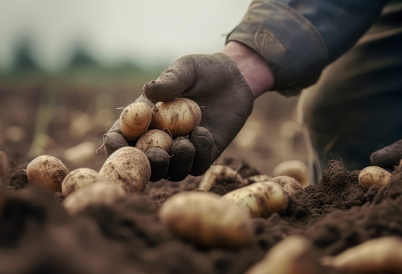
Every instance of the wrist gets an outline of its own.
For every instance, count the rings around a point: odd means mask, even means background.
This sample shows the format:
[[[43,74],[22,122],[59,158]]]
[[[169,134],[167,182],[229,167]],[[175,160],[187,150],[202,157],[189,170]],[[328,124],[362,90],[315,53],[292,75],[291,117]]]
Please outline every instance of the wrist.
[[[255,98],[272,89],[274,84],[274,79],[273,74],[268,65],[261,56],[258,55],[255,51],[241,43],[234,41],[230,41],[224,48],[221,52],[225,54],[234,61],[238,68],[251,90]]]

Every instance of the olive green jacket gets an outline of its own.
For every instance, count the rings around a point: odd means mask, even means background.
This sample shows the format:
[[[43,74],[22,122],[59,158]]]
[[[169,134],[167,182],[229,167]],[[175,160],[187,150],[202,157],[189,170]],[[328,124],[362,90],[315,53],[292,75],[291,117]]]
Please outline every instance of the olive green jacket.
[[[274,90],[288,96],[299,93],[301,89],[315,83],[318,79],[323,69],[354,45],[357,41],[373,24],[378,18],[383,8],[390,1],[384,0],[254,0],[251,4],[247,13],[240,24],[228,35],[227,41],[238,41],[250,47],[260,54],[269,65],[273,71],[275,82]]]

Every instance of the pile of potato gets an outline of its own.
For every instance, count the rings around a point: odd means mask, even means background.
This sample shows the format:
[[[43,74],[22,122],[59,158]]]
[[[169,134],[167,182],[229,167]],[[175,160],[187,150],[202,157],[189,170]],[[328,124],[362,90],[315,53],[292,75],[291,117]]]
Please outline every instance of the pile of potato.
[[[227,166],[214,165],[205,174],[199,185],[197,192],[187,192],[178,194],[171,197],[162,205],[159,215],[161,220],[174,234],[202,245],[213,247],[241,247],[250,242],[253,234],[253,229],[251,225],[251,218],[266,218],[275,213],[282,213],[287,209],[289,198],[298,191],[304,191],[303,187],[295,178],[287,176],[277,176],[273,178],[266,175],[253,176],[245,179],[236,171]],[[216,182],[227,180],[235,182],[245,186],[221,196],[208,192]]]
[[[201,111],[199,107],[194,101],[184,98],[177,98],[169,102],[159,102],[154,105],[144,98],[140,101],[135,102],[123,109],[120,117],[121,133],[128,142],[136,142],[135,147],[125,146],[113,152],[105,162],[99,172],[86,168],[80,168],[70,172],[61,160],[49,155],[43,155],[36,158],[29,163],[26,171],[29,185],[45,188],[54,192],[61,191],[65,198],[64,205],[71,213],[76,212],[90,204],[105,203],[110,203],[125,193],[142,193],[146,187],[147,183],[152,179],[152,173],[158,173],[160,177],[166,175],[169,164],[174,137],[187,136],[201,121]],[[161,174],[160,170],[153,170],[146,154],[155,154],[168,161],[163,161],[167,166],[161,167],[167,170]]]
[[[135,102],[123,109],[120,118],[120,123],[121,133],[126,140],[130,142],[135,142],[135,147],[145,153],[151,161],[151,181],[156,181],[167,177],[170,163],[170,157],[174,154],[179,153],[178,149],[180,137],[186,136],[190,134],[194,128],[200,124],[202,117],[201,110],[197,103],[187,98],[177,98],[168,102],[159,102],[154,105],[150,101],[145,98],[141,98],[141,100]],[[179,137],[174,144],[173,138]]]

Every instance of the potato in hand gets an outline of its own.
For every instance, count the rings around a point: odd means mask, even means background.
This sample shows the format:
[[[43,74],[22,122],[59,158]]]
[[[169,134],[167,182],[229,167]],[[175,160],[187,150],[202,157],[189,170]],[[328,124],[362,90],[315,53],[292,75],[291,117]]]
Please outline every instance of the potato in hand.
[[[105,151],[108,156],[118,149],[125,146],[134,146],[143,152],[148,158],[151,168],[151,181],[157,181],[164,178],[176,182],[185,179],[189,173],[196,176],[203,174],[209,168],[213,161],[214,142],[212,136],[206,128],[197,126],[200,124],[202,117],[200,108],[195,101],[185,98],[177,98],[169,102],[158,102],[152,107],[152,102],[141,96],[132,104],[124,110],[120,118],[104,136]],[[129,138],[125,137],[134,132],[133,128],[137,127],[137,124],[129,124],[130,119],[133,121],[135,117],[143,117],[139,113],[146,113],[147,107],[151,111],[152,117],[149,126],[149,130],[145,122],[138,123],[138,130],[134,130],[136,134]],[[125,114],[126,109],[136,109],[137,114],[131,115]],[[145,130],[141,135],[137,136],[137,132]],[[148,116],[144,115],[143,121],[147,121]],[[124,117],[132,117],[126,121]]]

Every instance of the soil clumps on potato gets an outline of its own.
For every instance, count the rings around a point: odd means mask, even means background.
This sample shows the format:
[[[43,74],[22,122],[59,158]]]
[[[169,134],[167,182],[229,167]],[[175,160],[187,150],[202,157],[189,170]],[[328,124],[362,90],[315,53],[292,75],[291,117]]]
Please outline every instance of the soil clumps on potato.
[[[253,219],[254,233],[250,244],[238,249],[210,248],[200,246],[172,234],[163,226],[158,217],[158,210],[166,199],[174,194],[197,189],[200,178],[191,176],[182,182],[161,181],[149,184],[142,195],[138,193],[132,193],[120,198],[111,205],[93,205],[73,216],[69,216],[60,203],[63,199],[61,193],[48,193],[43,190],[29,187],[19,165],[12,165],[6,184],[8,189],[5,199],[4,207],[0,215],[0,272],[23,273],[55,272],[60,273],[117,273],[127,271],[142,273],[243,273],[262,258],[275,244],[293,234],[300,234],[310,239],[322,255],[336,255],[348,248],[377,237],[394,235],[402,237],[402,167],[395,170],[389,185],[382,187],[374,186],[367,190],[363,189],[358,182],[359,171],[347,171],[339,161],[330,161],[320,183],[297,192],[289,198],[289,205],[286,211],[280,214],[275,213],[266,219],[260,218]],[[243,162],[242,167],[236,161],[230,159],[225,162],[246,178],[260,173]],[[222,181],[221,185],[231,189],[238,187]],[[210,190],[222,195],[222,188]],[[330,273],[343,273],[332,269]]]

